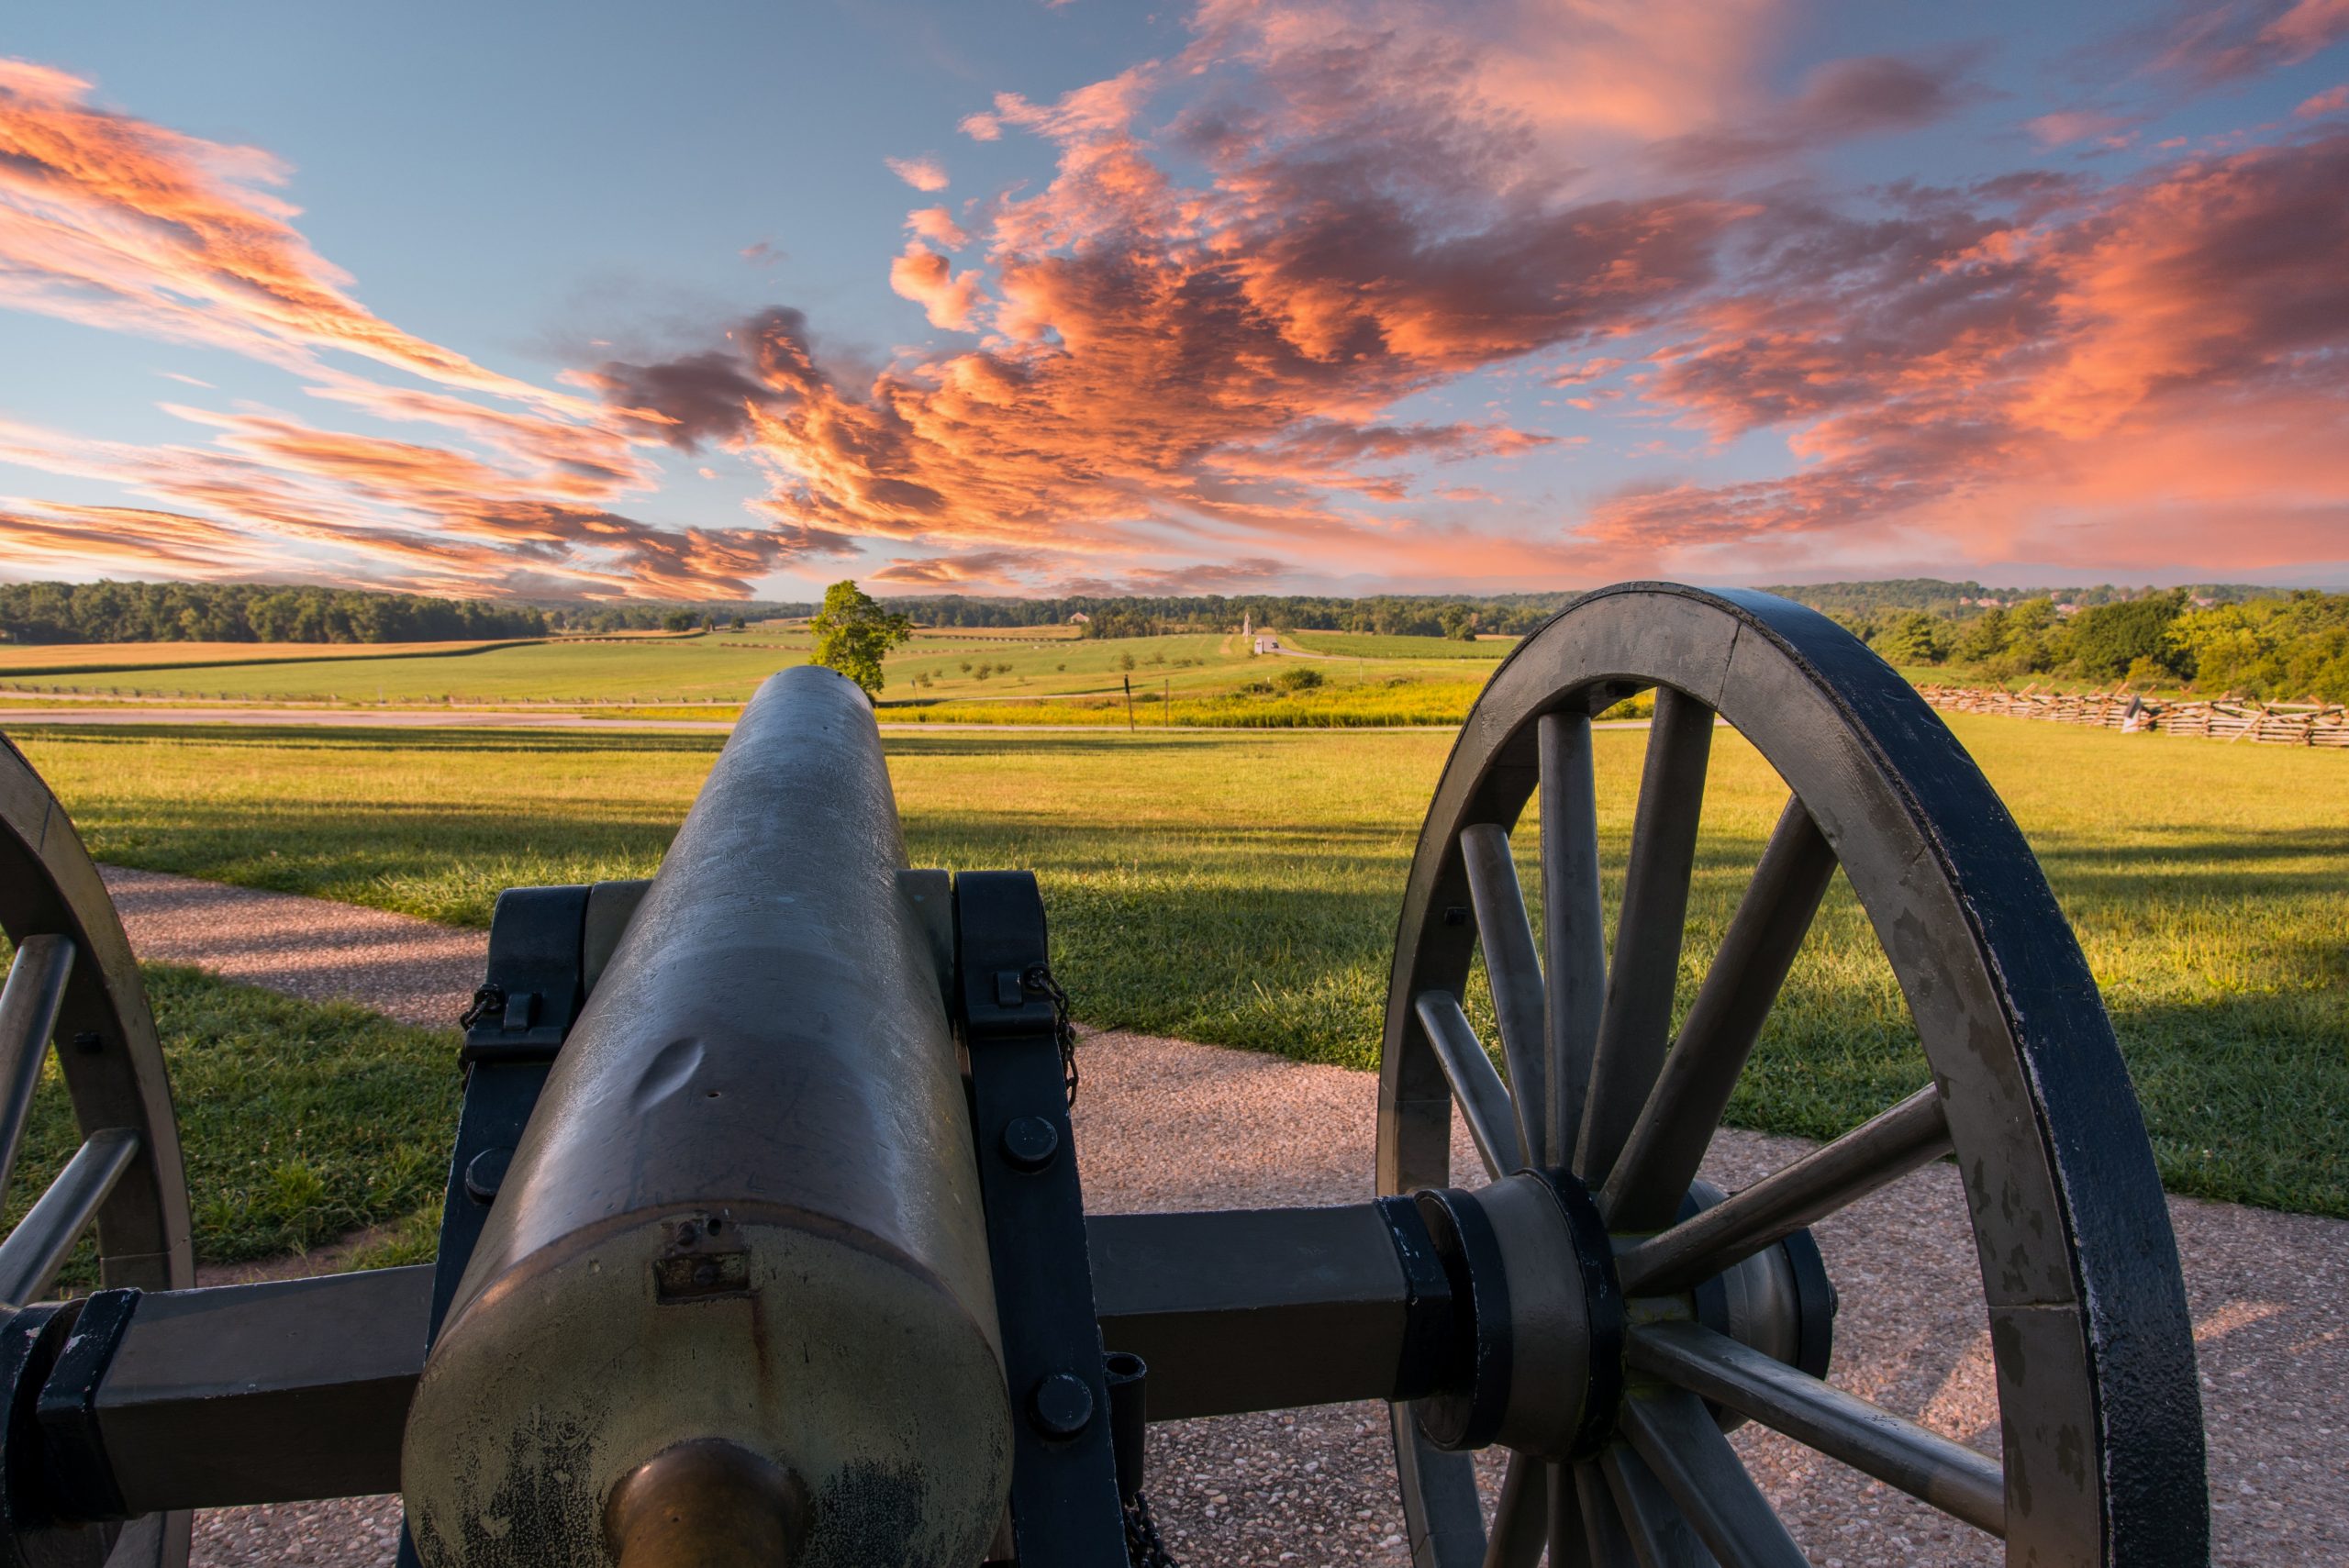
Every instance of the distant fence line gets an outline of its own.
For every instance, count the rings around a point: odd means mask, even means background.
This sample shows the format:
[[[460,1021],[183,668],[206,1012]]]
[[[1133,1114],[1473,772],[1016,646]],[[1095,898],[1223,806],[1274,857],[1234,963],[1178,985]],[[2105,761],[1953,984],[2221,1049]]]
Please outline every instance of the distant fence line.
[[[2349,707],[2337,704],[2289,704],[2239,700],[2164,700],[2117,692],[2071,693],[2009,692],[1928,685],[1918,689],[1934,708],[2072,723],[2122,731],[2199,737],[2231,741],[2349,749]]]

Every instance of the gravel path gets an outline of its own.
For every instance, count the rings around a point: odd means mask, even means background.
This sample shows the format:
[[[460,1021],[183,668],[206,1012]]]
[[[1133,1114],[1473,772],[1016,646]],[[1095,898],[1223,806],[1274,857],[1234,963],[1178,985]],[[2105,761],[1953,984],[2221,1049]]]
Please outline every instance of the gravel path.
[[[2217,1545],[2221,1568],[2329,1568],[2349,1558],[2349,1223],[2173,1198],[2201,1362]],[[1085,1044],[1077,1139],[1090,1206],[1116,1211],[1357,1201],[1370,1190],[1375,1082],[1369,1075],[1182,1042],[1112,1032]],[[1362,1405],[1154,1427],[1149,1487],[1176,1556],[1195,1564],[1406,1562],[1383,1408]],[[1819,1227],[1819,1241],[1842,1296],[1835,1377],[1847,1387],[1951,1434],[1988,1445],[1997,1418],[1974,1262],[1954,1167],[1922,1171]],[[138,951],[309,995],[351,997],[421,1022],[445,1023],[476,982],[486,939],[398,916],[144,873],[108,871]],[[1775,1437],[1747,1429],[1736,1440],[1820,1568],[1999,1562],[1997,1544]],[[324,1504],[214,1511],[199,1518],[197,1563],[373,1564],[389,1562],[396,1500],[356,1499]],[[1734,1188],[1804,1149],[1793,1140],[1731,1131],[1719,1139],[1706,1173]],[[1464,1140],[1454,1168],[1475,1168]]]

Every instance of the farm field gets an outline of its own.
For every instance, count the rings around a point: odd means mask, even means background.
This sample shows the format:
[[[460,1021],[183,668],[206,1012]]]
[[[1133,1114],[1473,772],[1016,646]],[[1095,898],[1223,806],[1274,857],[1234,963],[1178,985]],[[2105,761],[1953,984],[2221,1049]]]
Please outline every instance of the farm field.
[[[1084,1019],[1358,1066],[1374,1062],[1393,921],[1419,818],[1450,742],[1443,733],[1152,734],[890,736],[891,767],[916,863],[1036,869],[1053,917],[1057,964]],[[1952,721],[2032,840],[2106,991],[2171,1186],[2205,1196],[2349,1216],[2349,772],[2331,754],[2225,747],[1955,715]],[[503,886],[648,874],[718,750],[718,736],[27,728],[14,736],[56,786],[99,859],[483,925]],[[1923,1080],[1898,997],[1859,910],[1838,883],[1731,1110],[1744,1126],[1812,1136],[1833,1134]],[[1766,764],[1726,735],[1716,752],[1682,982],[1688,999],[1784,795]],[[1605,843],[1620,856],[1643,736],[1609,730],[1598,742]],[[1533,886],[1531,821],[1519,845]]]
[[[1316,661],[1252,656],[1236,635],[1212,633],[1096,640],[1072,639],[1057,627],[1021,636],[957,628],[920,633],[887,658],[882,704],[892,719],[1124,724],[1126,682],[1147,719],[1189,723],[1456,723],[1499,653],[1499,644],[1444,644],[1453,650],[1492,649],[1485,660],[1379,657]],[[287,657],[274,661],[10,674],[0,664],[0,685],[48,693],[322,705],[626,705],[739,704],[773,671],[805,661],[813,645],[804,631],[765,628],[679,639],[496,645],[458,655],[371,644],[368,657]],[[1442,643],[1440,639],[1372,639],[1376,644]],[[1404,689],[1440,684],[1442,693]]]
[[[458,641],[394,644],[209,642],[161,642],[23,644],[0,642],[0,683],[20,684],[16,677],[100,671],[158,671],[174,667],[245,665],[378,659],[394,656],[468,654],[485,649],[507,646],[504,641]]]
[[[1471,642],[1442,638],[1317,630],[1282,631],[1282,641],[1297,649],[1328,656],[1377,659],[1438,659],[1496,663],[1512,650],[1520,639],[1487,635]]]

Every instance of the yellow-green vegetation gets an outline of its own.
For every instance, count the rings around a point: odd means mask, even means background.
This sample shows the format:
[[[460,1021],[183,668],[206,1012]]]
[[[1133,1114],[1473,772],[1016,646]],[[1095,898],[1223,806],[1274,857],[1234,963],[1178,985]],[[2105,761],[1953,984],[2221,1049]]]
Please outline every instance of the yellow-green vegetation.
[[[1438,659],[1478,661],[1495,664],[1520,640],[1513,637],[1488,635],[1471,640],[1432,637],[1399,636],[1323,630],[1280,632],[1281,642],[1297,649],[1334,657],[1381,659]]]
[[[1360,638],[1376,650],[1405,649],[1408,652],[1315,659],[1252,655],[1237,634],[1203,633],[1102,639],[1071,638],[1063,627],[1008,632],[953,629],[918,632],[881,661],[885,721],[1124,725],[1130,684],[1139,723],[1245,727],[1353,727],[1458,722],[1506,645],[1412,638]],[[804,625],[675,638],[554,641],[436,653],[407,651],[325,661],[310,654],[225,666],[160,663],[134,668],[12,673],[0,665],[0,685],[104,698],[134,696],[318,705],[598,706],[618,704],[634,710],[743,702],[768,673],[811,659],[815,641]],[[1458,651],[1438,657],[1408,653],[1413,643]]]
[[[458,1098],[455,1033],[406,1028],[354,1005],[312,1005],[180,967],[150,964],[142,971],[173,1081],[184,1149],[198,1262],[222,1263],[276,1256],[340,1240],[355,1230],[435,1212],[445,1180]],[[6,1222],[14,1225],[81,1140],[52,1057],[28,1126],[21,1161],[7,1194]],[[66,1283],[95,1283],[88,1241]]]
[[[18,677],[120,673],[166,671],[175,668],[211,667],[462,654],[508,645],[494,641],[458,641],[396,644],[360,644],[170,641],[155,642],[61,644],[0,644],[0,683],[28,684]]]
[[[891,765],[914,859],[953,867],[1029,866],[1043,878],[1061,970],[1084,1018],[1362,1067],[1374,1060],[1394,921],[1412,842],[1450,738],[1431,733],[1187,733],[890,735]],[[2030,836],[2103,984],[2172,1186],[2203,1195],[2349,1216],[2349,769],[2333,754],[2232,747],[1953,715],[1951,720]],[[26,729],[16,737],[57,787],[100,859],[337,898],[478,926],[506,885],[648,874],[720,744],[718,736]],[[1898,995],[1862,917],[1838,884],[1732,1110],[1745,1126],[1828,1135],[1914,1087],[1923,1077]],[[1692,991],[1784,796],[1773,773],[1742,744],[1724,736],[1714,766],[1683,987]],[[1597,743],[1606,844],[1620,865],[1643,736],[1616,729]]]

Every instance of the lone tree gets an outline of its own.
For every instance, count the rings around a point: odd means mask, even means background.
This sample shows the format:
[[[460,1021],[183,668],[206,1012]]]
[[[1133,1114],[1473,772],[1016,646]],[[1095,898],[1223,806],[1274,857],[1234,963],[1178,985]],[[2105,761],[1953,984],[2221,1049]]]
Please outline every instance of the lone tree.
[[[832,669],[855,681],[870,695],[876,695],[885,684],[881,662],[886,652],[909,639],[913,626],[908,616],[887,611],[850,579],[829,586],[820,610],[810,623],[816,639],[813,663]]]

